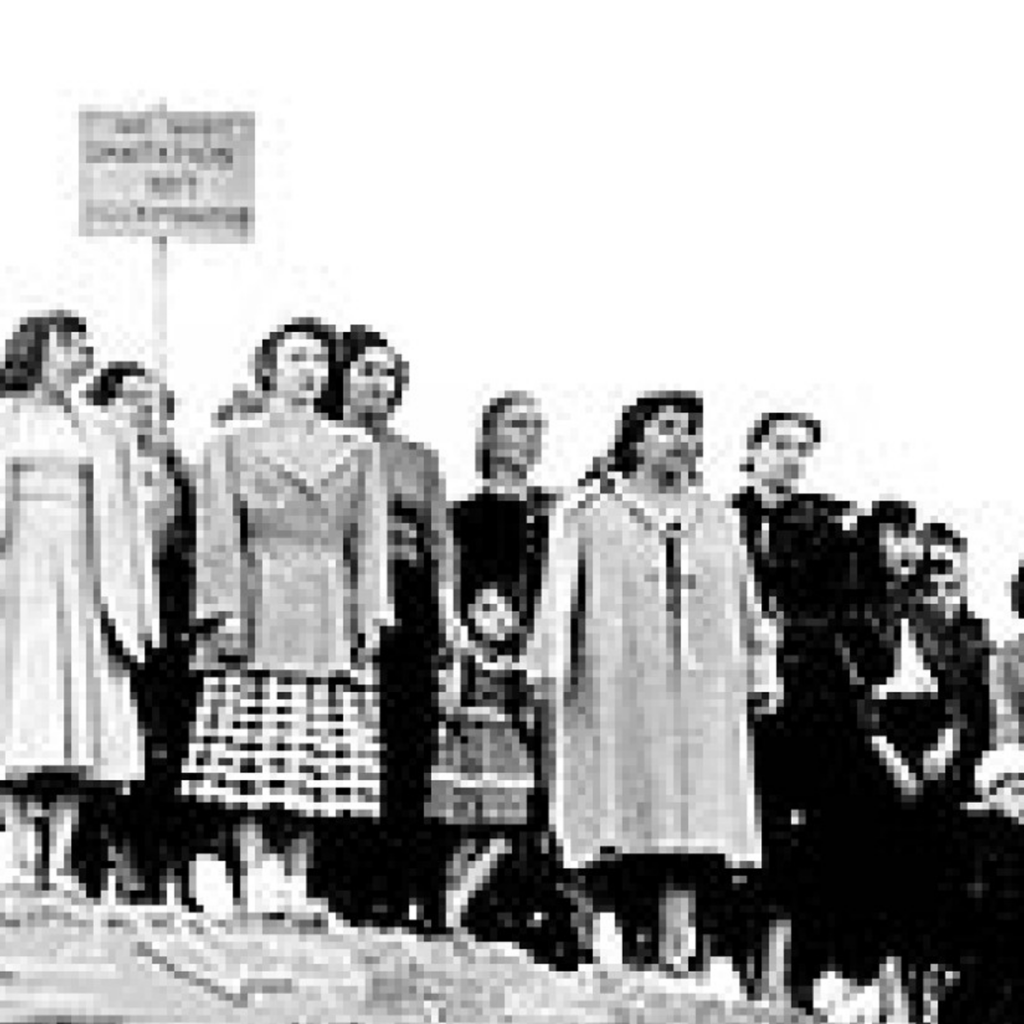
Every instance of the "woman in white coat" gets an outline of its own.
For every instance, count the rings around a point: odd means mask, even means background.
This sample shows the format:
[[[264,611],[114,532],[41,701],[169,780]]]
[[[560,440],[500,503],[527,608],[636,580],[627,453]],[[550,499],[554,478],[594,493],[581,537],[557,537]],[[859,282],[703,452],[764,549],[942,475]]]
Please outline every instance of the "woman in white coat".
[[[34,884],[39,878],[34,828],[41,811],[48,817],[47,884],[77,888],[69,858],[83,796],[90,790],[124,786],[144,775],[143,741],[129,682],[130,668],[143,662],[159,633],[151,554],[133,445],[106,420],[69,397],[93,363],[84,321],[68,313],[28,317],[9,341],[0,384],[0,609],[0,788],[18,846],[18,867]]]
[[[554,706],[556,759],[551,818],[568,869],[618,879],[609,891],[595,893],[596,906],[605,910],[594,918],[597,956],[617,959],[620,945],[611,924],[623,916],[614,889],[635,889],[639,865],[655,880],[660,917],[658,961],[673,972],[691,973],[698,965],[694,892],[708,865],[756,866],[761,856],[748,728],[748,705],[753,695],[775,695],[774,652],[759,613],[736,517],[726,505],[710,498],[699,485],[698,466],[702,448],[702,402],[688,392],[646,395],[625,411],[604,478],[556,515],[545,583],[529,656],[531,671],[543,681]]]

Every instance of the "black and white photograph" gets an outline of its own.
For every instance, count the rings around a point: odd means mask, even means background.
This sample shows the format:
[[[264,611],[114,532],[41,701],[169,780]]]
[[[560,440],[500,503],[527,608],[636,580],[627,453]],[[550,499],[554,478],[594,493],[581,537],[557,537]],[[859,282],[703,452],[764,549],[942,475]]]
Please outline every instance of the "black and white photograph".
[[[112,1024],[1022,1024],[1024,1016],[1024,493],[1016,463],[1024,326],[1024,9],[1010,3],[618,2],[231,4],[43,3],[7,11],[0,104],[0,1023]]]

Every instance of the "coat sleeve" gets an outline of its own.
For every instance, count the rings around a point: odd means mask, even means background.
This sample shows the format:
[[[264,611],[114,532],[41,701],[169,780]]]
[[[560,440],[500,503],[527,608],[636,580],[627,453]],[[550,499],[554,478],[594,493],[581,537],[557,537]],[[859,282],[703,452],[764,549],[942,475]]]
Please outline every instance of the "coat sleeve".
[[[358,641],[375,649],[381,628],[393,625],[394,617],[391,598],[388,539],[388,497],[378,448],[375,443],[365,448],[361,485],[352,524],[355,569],[354,608],[353,624]]]
[[[1022,682],[1020,661],[1014,657],[1012,650],[1004,649],[992,654],[990,661],[990,697],[992,729],[991,734],[991,745],[996,747],[1008,744],[1017,744],[1022,741],[1020,717],[1018,711],[1018,696]]]
[[[974,772],[975,787],[982,796],[996,789],[1004,779],[1024,776],[1024,731],[1020,713],[1020,693],[1022,664],[1012,649],[1005,648],[990,655],[989,672],[991,728],[988,748],[978,759]]]
[[[94,462],[94,539],[98,550],[100,591],[107,616],[119,641],[133,658],[141,662],[146,659],[149,648],[159,645],[161,638],[159,611],[155,582],[154,549],[143,500],[139,460],[133,442],[108,419],[76,409],[76,417],[88,440]]]
[[[581,612],[582,595],[580,585],[584,566],[582,533],[579,509],[562,502],[550,516],[546,565],[533,624],[524,659],[524,666],[528,680],[533,684],[558,689],[567,683],[571,668],[575,619]]]
[[[777,668],[778,630],[774,620],[764,613],[747,548],[744,544],[738,515],[730,515],[732,523],[733,564],[735,568],[735,589],[738,601],[742,652],[748,661],[749,669],[748,673],[749,691],[751,695],[772,699],[781,696],[781,684]]]
[[[245,578],[242,509],[237,489],[237,479],[234,466],[232,435],[222,434],[211,442],[206,450],[196,490],[195,608],[198,622],[229,617],[243,617],[245,608]]]
[[[442,628],[449,640],[453,639],[453,632],[462,630],[461,619],[458,613],[456,590],[456,554],[444,479],[435,453],[427,448],[428,458],[426,467],[428,511],[429,547],[432,557],[434,577],[436,581]]]

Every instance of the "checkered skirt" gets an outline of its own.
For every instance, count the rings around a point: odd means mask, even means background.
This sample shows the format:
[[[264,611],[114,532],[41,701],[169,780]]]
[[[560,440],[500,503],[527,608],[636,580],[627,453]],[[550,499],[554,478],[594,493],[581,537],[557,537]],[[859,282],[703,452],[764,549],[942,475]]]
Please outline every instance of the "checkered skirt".
[[[229,807],[256,811],[276,808],[311,817],[380,816],[381,778],[379,693],[374,675],[342,676],[326,679],[281,674],[219,673],[206,676],[183,772],[182,795]]]

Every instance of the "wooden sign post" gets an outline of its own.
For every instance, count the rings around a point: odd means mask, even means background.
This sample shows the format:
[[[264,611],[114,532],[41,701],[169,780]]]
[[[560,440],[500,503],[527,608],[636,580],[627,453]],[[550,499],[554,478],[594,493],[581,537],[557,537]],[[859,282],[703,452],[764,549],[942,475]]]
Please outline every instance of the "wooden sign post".
[[[195,241],[251,241],[254,223],[254,115],[250,113],[171,113],[162,106],[139,113],[82,110],[80,114],[80,232],[88,236],[118,235],[145,236],[153,238],[153,310],[152,367],[166,382],[168,347],[168,238],[175,237]]]

